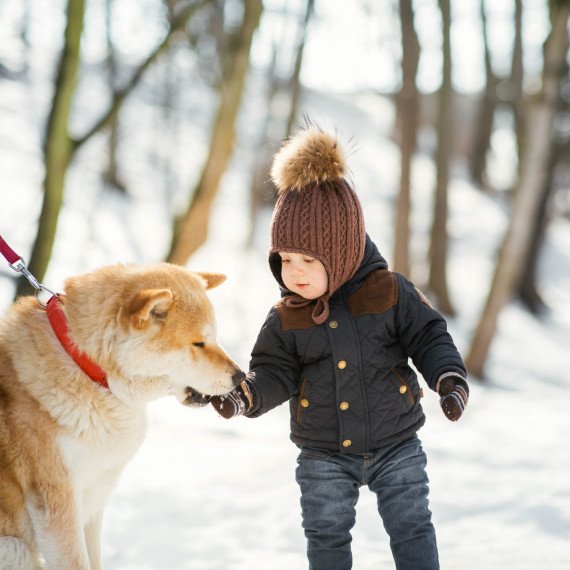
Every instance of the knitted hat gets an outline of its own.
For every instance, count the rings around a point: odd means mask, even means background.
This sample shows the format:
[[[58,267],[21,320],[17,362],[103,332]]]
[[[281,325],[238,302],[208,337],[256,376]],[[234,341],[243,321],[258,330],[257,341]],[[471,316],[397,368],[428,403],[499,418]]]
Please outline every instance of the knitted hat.
[[[359,200],[351,186],[346,180],[347,168],[343,150],[336,138],[311,125],[284,143],[274,158],[271,175],[278,191],[278,195],[271,226],[271,244],[269,260],[271,270],[281,286],[285,287],[281,277],[281,259],[277,252],[281,251],[304,254],[319,260],[323,264],[328,276],[328,291],[318,299],[312,314],[313,321],[318,324],[325,321],[329,314],[328,300],[334,292],[354,275],[363,257],[366,237],[362,210]],[[303,307],[313,302],[296,295],[286,297],[286,304],[291,307]]]

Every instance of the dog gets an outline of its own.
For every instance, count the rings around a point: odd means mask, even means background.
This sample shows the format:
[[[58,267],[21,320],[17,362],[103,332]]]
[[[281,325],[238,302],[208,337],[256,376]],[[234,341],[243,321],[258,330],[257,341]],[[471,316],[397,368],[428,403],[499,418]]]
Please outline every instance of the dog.
[[[99,570],[101,566],[100,537],[104,505],[124,467],[142,444],[145,428],[145,404],[157,398],[172,394],[184,405],[207,404],[209,396],[227,394],[246,376],[216,342],[215,312],[205,292],[226,280],[224,274],[194,273],[175,265],[164,263],[153,266],[115,265],[67,279],[62,297],[54,300],[67,321],[67,340],[96,368],[102,369],[107,378],[101,383],[90,378],[65,349],[42,306],[32,296],[18,299],[0,322],[0,569],[5,570],[30,570],[44,567],[49,570]]]

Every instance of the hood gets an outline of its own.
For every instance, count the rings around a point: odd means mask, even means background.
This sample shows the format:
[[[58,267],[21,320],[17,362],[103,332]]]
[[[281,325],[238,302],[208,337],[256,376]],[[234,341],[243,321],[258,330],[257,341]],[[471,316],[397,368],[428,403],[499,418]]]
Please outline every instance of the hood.
[[[355,273],[333,296],[333,298],[342,291],[347,295],[351,294],[359,288],[364,280],[370,273],[379,269],[388,269],[388,263],[379,251],[377,247],[368,234],[366,234],[365,251],[360,265]]]
[[[334,299],[341,291],[345,291],[348,295],[358,289],[368,274],[373,271],[380,269],[388,269],[388,264],[368,234],[366,234],[365,248],[362,260],[355,274],[330,297]],[[281,277],[281,257],[276,253],[270,253],[269,258],[269,264],[273,275],[280,287],[282,297],[293,294],[285,287]]]

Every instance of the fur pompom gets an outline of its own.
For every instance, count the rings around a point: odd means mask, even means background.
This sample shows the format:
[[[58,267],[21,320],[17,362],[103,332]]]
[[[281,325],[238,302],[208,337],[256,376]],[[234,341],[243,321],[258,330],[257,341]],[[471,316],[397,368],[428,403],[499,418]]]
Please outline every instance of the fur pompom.
[[[290,188],[301,189],[311,184],[342,179],[347,168],[343,149],[335,137],[314,126],[310,126],[287,141],[275,156],[271,172],[272,179],[279,193]]]

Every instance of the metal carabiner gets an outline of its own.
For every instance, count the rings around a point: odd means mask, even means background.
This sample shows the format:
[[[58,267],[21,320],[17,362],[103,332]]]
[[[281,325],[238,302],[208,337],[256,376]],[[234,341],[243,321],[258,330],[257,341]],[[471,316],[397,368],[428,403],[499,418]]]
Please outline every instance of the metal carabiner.
[[[45,308],[47,304],[47,300],[45,303],[39,298],[40,294],[44,291],[48,293],[52,296],[57,296],[57,294],[50,289],[45,286],[38,281],[29,270],[23,258],[21,258],[13,263],[9,263],[9,266],[15,271],[23,274],[35,290],[35,297],[37,301],[41,306]]]

